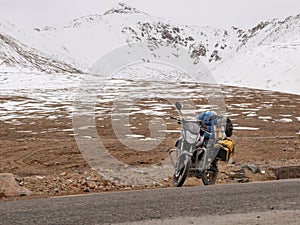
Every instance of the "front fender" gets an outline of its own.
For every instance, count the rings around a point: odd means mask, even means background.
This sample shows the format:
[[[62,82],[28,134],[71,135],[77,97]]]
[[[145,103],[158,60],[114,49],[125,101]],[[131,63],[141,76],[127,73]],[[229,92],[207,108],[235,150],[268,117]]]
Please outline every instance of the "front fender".
[[[181,144],[182,142],[182,138],[180,138],[176,140],[175,146],[176,148],[180,149]]]

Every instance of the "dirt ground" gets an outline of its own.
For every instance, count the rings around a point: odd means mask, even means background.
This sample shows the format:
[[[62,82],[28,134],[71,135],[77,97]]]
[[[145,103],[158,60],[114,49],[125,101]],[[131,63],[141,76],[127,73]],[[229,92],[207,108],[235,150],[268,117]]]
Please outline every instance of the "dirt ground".
[[[34,194],[30,197],[43,197],[47,196],[118,190],[127,190],[143,188],[160,188],[172,185],[171,174],[169,179],[165,179],[161,182],[143,187],[126,186],[110,182],[94,171],[90,167],[83,158],[77,146],[73,133],[72,118],[66,108],[71,104],[57,103],[48,106],[56,110],[47,113],[27,112],[24,118],[22,113],[9,120],[0,120],[0,173],[12,173],[16,175],[19,185],[26,187]],[[300,96],[276,92],[234,87],[223,87],[227,111],[234,124],[235,129],[232,137],[236,143],[234,165],[228,165],[223,162],[219,163],[219,172],[217,184],[271,180],[278,178],[271,172],[270,168],[284,166],[300,166]],[[143,152],[130,150],[117,140],[112,128],[109,116],[102,118],[98,115],[96,119],[97,130],[105,146],[114,157],[121,161],[131,165],[148,165],[159,162],[168,156],[167,149],[172,148],[174,143],[181,133],[171,132],[161,145],[152,151]],[[129,122],[135,126],[134,134],[148,136],[150,131],[146,127],[151,117],[138,113],[131,117]],[[243,164],[255,164],[259,166],[260,173],[255,174],[246,169],[244,179],[236,179],[232,173],[240,170]],[[0,95],[0,103],[34,100],[23,96],[8,96]],[[177,129],[178,125],[170,121],[168,116],[177,116],[175,109],[166,109],[166,113],[162,116],[168,123],[168,130]],[[184,185],[202,185],[200,180],[189,178]],[[135,104],[144,109],[150,108],[144,103],[152,99],[144,99]],[[197,100],[195,104],[205,104],[205,100]]]

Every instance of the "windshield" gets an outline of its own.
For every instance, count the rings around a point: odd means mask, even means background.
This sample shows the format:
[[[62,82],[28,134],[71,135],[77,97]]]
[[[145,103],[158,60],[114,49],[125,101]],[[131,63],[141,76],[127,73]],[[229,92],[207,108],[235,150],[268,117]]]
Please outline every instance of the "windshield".
[[[200,127],[196,121],[192,121],[190,122],[185,122],[183,126],[183,129],[186,130],[187,130],[194,134],[199,134],[200,130]]]

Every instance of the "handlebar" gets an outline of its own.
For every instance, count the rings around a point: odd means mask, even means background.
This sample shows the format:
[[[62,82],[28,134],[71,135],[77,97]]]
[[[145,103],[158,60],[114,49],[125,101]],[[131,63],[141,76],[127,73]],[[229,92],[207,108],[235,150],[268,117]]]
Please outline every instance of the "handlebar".
[[[170,117],[170,119],[176,120],[178,124],[181,124],[182,122],[182,120],[174,117]]]
[[[203,125],[201,120],[197,121],[191,121],[180,119],[175,117],[171,117],[169,118],[175,120],[179,122],[185,121],[186,122],[196,123],[201,126],[202,125]]]
[[[187,122],[191,122],[198,123],[199,126],[200,124],[200,130],[201,130],[206,133],[210,134],[210,133],[209,129],[208,131],[205,125],[203,124],[201,120],[197,121],[184,121]],[[182,119],[181,119],[174,117],[171,116],[170,119],[176,120],[178,124],[182,124]]]

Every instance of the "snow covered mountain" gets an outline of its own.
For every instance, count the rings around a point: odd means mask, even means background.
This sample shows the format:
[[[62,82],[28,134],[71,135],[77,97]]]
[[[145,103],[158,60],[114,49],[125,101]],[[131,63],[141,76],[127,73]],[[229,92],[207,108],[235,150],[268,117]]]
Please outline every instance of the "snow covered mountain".
[[[282,21],[275,19],[274,20],[258,24],[257,26],[247,31],[240,31],[239,37],[241,42],[237,49],[237,52],[231,57],[225,60],[214,69],[213,72],[220,82],[227,84],[265,89],[277,90],[287,92],[299,94],[300,92],[300,15],[295,16],[291,16]]]
[[[63,61],[60,61],[55,58],[50,56],[45,53],[34,48],[32,46],[23,44],[22,42],[11,36],[12,34],[20,38],[26,36],[25,34],[20,32],[14,33],[16,31],[12,25],[8,26],[2,23],[0,26],[0,71],[3,72],[20,72],[18,71],[27,72],[34,71],[38,72],[55,73],[62,72],[73,73],[77,73],[81,71]]]
[[[232,27],[227,30],[210,27],[180,26],[161,18],[155,18],[139,10],[119,2],[117,6],[107,11],[102,15],[94,15],[82,17],[74,20],[64,27],[58,28],[49,27],[41,28],[35,28],[30,32],[23,32],[9,24],[0,25],[0,71],[7,67],[16,68],[29,68],[41,71],[53,72],[64,71],[73,72],[84,71],[101,56],[119,46],[129,43],[144,41],[166,42],[182,46],[188,50],[192,57],[199,58],[209,67],[219,83],[269,89],[295,93],[300,93],[300,68],[300,15],[288,17],[283,21],[275,19],[271,21],[263,22],[248,30]]]
[[[238,45],[238,30],[233,28],[229,31],[209,27],[183,26],[176,25],[169,21],[160,18],[156,18],[124,4],[120,3],[114,8],[107,11],[102,15],[94,15],[78,18],[72,21],[66,26],[60,29],[41,29],[39,33],[42,36],[62,43],[63,48],[67,49],[76,63],[86,68],[102,55],[121,45],[142,41],[162,42],[166,42],[182,46],[189,50],[193,57],[200,57],[210,68],[229,56],[234,54]]]

